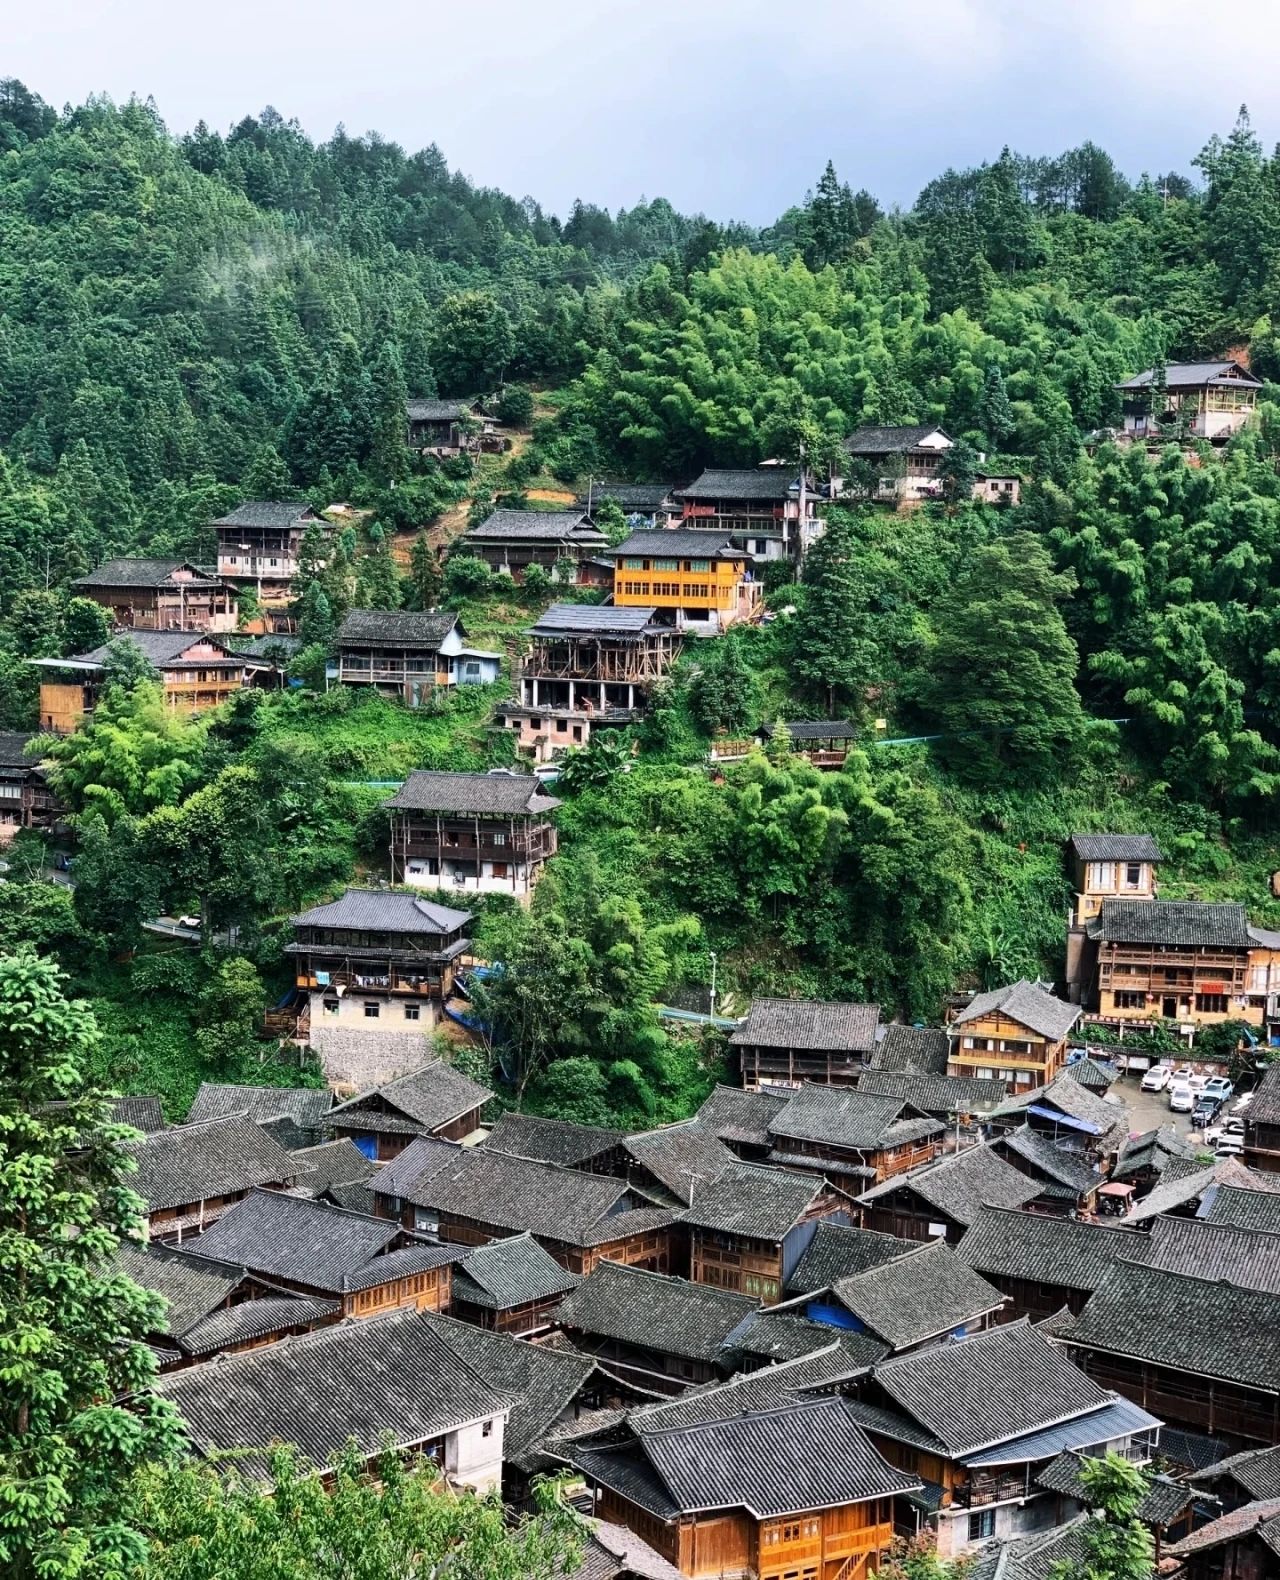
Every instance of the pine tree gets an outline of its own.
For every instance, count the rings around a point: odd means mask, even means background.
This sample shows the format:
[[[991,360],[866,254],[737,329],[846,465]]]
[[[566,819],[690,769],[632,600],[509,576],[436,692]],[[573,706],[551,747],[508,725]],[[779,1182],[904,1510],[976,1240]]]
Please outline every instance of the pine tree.
[[[821,700],[832,715],[844,708],[859,714],[864,710],[866,689],[875,677],[875,651],[868,627],[866,592],[857,568],[858,538],[854,517],[846,512],[833,512],[827,519],[824,531],[806,557],[803,574],[804,595],[800,611],[792,625],[792,670],[808,695]]]
[[[393,484],[407,474],[409,462],[406,422],[407,389],[399,358],[393,345],[384,343],[375,363],[371,381],[372,438],[369,459],[369,469],[375,480],[384,486]]]
[[[427,534],[423,531],[414,541],[411,550],[406,602],[410,608],[418,610],[430,610],[438,605],[443,588],[443,570],[438,556],[431,546]]]
[[[329,646],[332,642],[336,627],[331,605],[319,581],[312,581],[307,587],[299,605],[298,622],[299,635],[304,646],[319,644]]]
[[[989,448],[999,451],[1016,430],[1016,424],[1008,397],[1002,372],[998,364],[992,364],[986,371],[980,409],[980,420]]]
[[[287,468],[279,453],[273,445],[263,444],[255,451],[252,463],[243,480],[242,486],[248,498],[266,501],[284,501],[293,498],[296,493]]]

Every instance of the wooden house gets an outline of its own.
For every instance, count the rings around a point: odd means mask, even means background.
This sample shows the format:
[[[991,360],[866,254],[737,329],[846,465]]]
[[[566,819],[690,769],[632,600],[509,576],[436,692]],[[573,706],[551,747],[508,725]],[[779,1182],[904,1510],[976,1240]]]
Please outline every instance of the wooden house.
[[[213,1356],[241,1353],[337,1321],[341,1310],[338,1300],[290,1292],[237,1267],[228,1267],[163,1245],[122,1243],[116,1254],[115,1269],[140,1287],[164,1298],[166,1311],[160,1326],[147,1332],[146,1341],[156,1357],[158,1370],[164,1372],[206,1361]]]
[[[239,1458],[242,1472],[265,1478],[269,1475],[269,1449],[280,1443],[293,1443],[321,1476],[333,1470],[350,1443],[371,1463],[386,1450],[435,1462],[451,1484],[485,1494],[499,1490],[502,1479],[505,1424],[513,1405],[509,1396],[494,1389],[439,1336],[433,1315],[407,1308],[360,1322],[344,1322],[243,1355],[175,1372],[158,1380],[155,1391],[175,1406],[191,1443],[202,1453],[248,1449],[258,1452]]]
[[[310,1025],[346,1024],[419,1034],[429,1030],[438,1018],[443,1002],[451,996],[459,961],[469,947],[472,914],[437,904],[409,891],[347,889],[336,901],[316,906],[289,918],[294,937],[284,952],[292,958],[296,988],[305,998]]]
[[[674,524],[681,511],[675,496],[677,485],[668,482],[624,484],[592,480],[587,493],[576,500],[590,518],[599,506],[606,502],[617,504],[630,528],[664,528]]]
[[[138,1166],[129,1185],[145,1202],[151,1239],[181,1242],[211,1226],[223,1212],[260,1185],[284,1190],[293,1185],[303,1171],[293,1155],[262,1127],[241,1115],[160,1129],[129,1146]]]
[[[1002,1081],[935,1074],[911,1069],[887,1070],[876,1064],[865,1068],[857,1077],[857,1090],[867,1095],[901,1098],[923,1114],[953,1123],[958,1119],[982,1119],[996,1109],[1005,1100],[1006,1088]]]
[[[899,1096],[875,1096],[853,1089],[809,1084],[794,1092],[769,1125],[770,1163],[816,1171],[855,1191],[906,1172],[934,1159],[948,1128]]]
[[[1234,1447],[1269,1446],[1280,1440],[1280,1294],[1241,1288],[1231,1283],[1119,1261],[1058,1340],[1092,1377],[1173,1424],[1226,1439]]]
[[[950,1047],[947,1070],[948,1075],[1004,1080],[1011,1095],[1047,1085],[1066,1064],[1067,1037],[1082,1013],[1078,1005],[1065,1004],[1036,983],[1021,980],[1007,987],[976,995],[954,1017],[948,1028]]]
[[[1250,1175],[1249,1182],[1222,1179],[1204,1203],[1203,1218],[1208,1222],[1234,1225],[1269,1234],[1280,1234],[1280,1193],[1273,1188],[1256,1188],[1274,1183],[1274,1175],[1270,1170]]]
[[[1280,1570],[1280,1496],[1244,1505],[1199,1527],[1165,1549],[1164,1557],[1178,1565],[1175,1571],[1165,1570],[1181,1580],[1271,1580]]]
[[[867,426],[857,429],[844,440],[842,448],[848,458],[849,476],[833,479],[833,492],[848,491],[884,502],[913,502],[941,496],[941,460],[955,442],[941,427],[926,424],[906,426]]]
[[[1267,1448],[1245,1450],[1219,1459],[1185,1477],[1191,1485],[1216,1501],[1227,1512],[1259,1500],[1280,1499],[1280,1445]]]
[[[611,1175],[618,1178],[626,1178],[625,1132],[611,1127],[587,1125],[509,1110],[498,1116],[480,1146],[486,1149],[566,1168]]]
[[[436,1234],[439,1226],[438,1214],[423,1203],[419,1188],[424,1188],[431,1175],[452,1164],[459,1156],[460,1144],[433,1136],[417,1136],[394,1158],[377,1166],[367,1182],[373,1215],[391,1219],[418,1233]]]
[[[367,1184],[380,1167],[365,1155],[346,1137],[295,1150],[295,1159],[305,1169],[294,1188],[294,1193],[373,1217],[376,1201]]]
[[[1147,1195],[1130,1206],[1122,1221],[1128,1227],[1147,1227],[1162,1215],[1211,1218],[1215,1221],[1226,1221],[1215,1212],[1218,1197],[1225,1191],[1256,1197],[1268,1195],[1280,1188],[1276,1174],[1250,1169],[1235,1156],[1207,1162],[1200,1158],[1189,1161],[1171,1160],[1158,1182]],[[1267,1227],[1266,1215],[1251,1208],[1244,1222],[1259,1220]]]
[[[1135,1509],[1135,1517],[1152,1535],[1157,1572],[1161,1572],[1161,1560],[1166,1549],[1189,1533],[1195,1520],[1200,1517],[1208,1500],[1192,1486],[1163,1472],[1149,1475],[1147,1487]],[[1056,1515],[1059,1522],[1068,1522],[1097,1506],[1086,1488],[1084,1472],[1097,1457],[1065,1449],[1049,1466],[1037,1474],[1036,1486],[1057,1495]]]
[[[165,703],[177,713],[194,714],[215,708],[258,679],[269,679],[276,671],[271,662],[252,659],[234,651],[225,639],[200,631],[151,631],[134,629],[120,638],[135,646],[158,673]],[[93,712],[102,691],[110,681],[111,646],[106,644],[85,653],[68,657],[28,660],[52,677],[40,683],[40,728],[53,733],[71,733]]]
[[[461,399],[411,398],[406,405],[407,442],[410,448],[444,457],[454,456],[469,451],[500,447],[502,443],[495,432],[492,420],[481,413],[475,400]]]
[[[1101,1453],[1111,1448],[1139,1464],[1151,1458],[1161,1425],[1155,1416],[1093,1380],[1033,1326],[1014,1321],[962,1339],[884,1359],[859,1381],[848,1409],[888,1461],[930,1487],[928,1524],[935,1530],[939,1558],[959,1557],[993,1538],[1012,1538],[1038,1530],[1051,1521],[1056,1495],[1038,1485],[1037,1477],[1065,1448]]]
[[[1173,1125],[1166,1125],[1143,1133],[1131,1134],[1121,1147],[1109,1177],[1112,1182],[1131,1184],[1140,1196],[1158,1183],[1170,1161],[1193,1161],[1197,1156],[1197,1149],[1191,1142],[1180,1136]]]
[[[305,502],[296,501],[243,501],[228,514],[211,522],[217,542],[217,575],[239,589],[251,588],[263,611],[268,630],[289,631],[294,625],[289,607],[294,597],[302,542],[308,528],[315,526],[328,534],[333,528]]]
[[[332,1093],[326,1088],[293,1088],[202,1082],[184,1120],[190,1125],[241,1115],[264,1129],[287,1150],[294,1151],[315,1146],[323,1139],[328,1114],[332,1104]]]
[[[683,531],[711,531],[725,537],[757,565],[784,558],[798,559],[817,536],[821,524],[816,512],[817,494],[812,479],[783,466],[766,466],[749,469],[708,469],[676,493]]]
[[[730,1574],[748,1580],[863,1580],[876,1572],[894,1540],[893,1500],[920,1490],[919,1478],[893,1470],[875,1450],[840,1397],[789,1399],[758,1410],[733,1410],[718,1419],[673,1417],[670,1425],[651,1430],[642,1412],[634,1412],[612,1437],[574,1440],[564,1455],[595,1489],[594,1509],[606,1519],[630,1527],[690,1580],[717,1580]]]
[[[114,627],[125,629],[234,632],[238,613],[236,588],[188,561],[124,556],[106,561],[95,570],[70,583],[75,595],[90,599],[108,611]]]
[[[1170,1214],[1155,1218],[1131,1258],[1150,1268],[1214,1280],[1241,1288],[1280,1295],[1280,1237],[1237,1226]]]
[[[690,1279],[694,1282],[741,1293],[769,1305],[782,1299],[784,1287],[812,1238],[818,1223],[830,1219],[847,1223],[851,1204],[849,1196],[813,1175],[736,1163],[709,1183],[698,1185],[683,1221],[690,1240]]]
[[[786,1107],[790,1094],[759,1091],[747,1091],[741,1088],[717,1085],[694,1116],[702,1126],[710,1131],[738,1156],[748,1161],[767,1161],[773,1145],[770,1134],[771,1121]]]
[[[1073,834],[1067,844],[1069,872],[1073,893],[1072,926],[1081,928],[1097,916],[1104,901],[1110,899],[1151,900],[1157,897],[1156,867],[1164,859],[1156,841],[1150,835]]]
[[[530,1338],[551,1329],[563,1298],[578,1286],[582,1279],[562,1268],[528,1232],[479,1246],[467,1253],[454,1269],[452,1311],[460,1320],[515,1337]]]
[[[737,1058],[743,1086],[748,1090],[783,1087],[797,1089],[807,1080],[827,1084],[852,1084],[873,1058],[879,1017],[879,1005],[768,998],[753,998],[748,1014],[729,1038]]]
[[[1021,1207],[1039,1194],[1039,1185],[1009,1166],[990,1146],[978,1145],[955,1152],[911,1173],[889,1177],[858,1196],[864,1228],[916,1240],[943,1238],[957,1244],[984,1206]]]
[[[1162,376],[1152,367],[1117,385],[1123,408],[1123,435],[1130,441],[1144,442],[1175,437],[1184,422],[1188,436],[1221,445],[1240,431],[1252,415],[1262,382],[1234,361],[1213,361],[1198,363],[1165,365]]]
[[[1040,1186],[1040,1193],[1026,1204],[1028,1212],[1056,1213],[1071,1216],[1081,1213],[1091,1214],[1097,1211],[1099,1191],[1106,1180],[1098,1165],[1085,1151],[1061,1146],[1050,1135],[1029,1123],[993,1136],[991,1143],[993,1150],[1015,1169]]]
[[[1252,1023],[1261,1027],[1263,1036],[1268,1046],[1280,1046],[1280,931],[1258,927],[1251,924],[1248,929],[1251,942],[1246,980],[1246,991]]]
[[[1010,1317],[1041,1321],[1065,1309],[1076,1315],[1119,1261],[1141,1257],[1145,1248],[1142,1237],[1123,1227],[988,1205],[980,1210],[955,1249],[958,1257],[1011,1299]]]
[[[37,737],[31,733],[0,731],[0,846],[8,844],[20,829],[49,829],[57,819],[60,809],[54,792],[47,779],[40,758],[29,755],[27,747]]]
[[[1106,1023],[1150,1025],[1159,1020],[1175,1020],[1193,1027],[1236,1019],[1262,1024],[1262,1011],[1248,998],[1248,973],[1253,942],[1243,904],[1104,899],[1097,914],[1086,926],[1081,1001]]]
[[[407,1306],[435,1312],[449,1308],[452,1264],[459,1259],[458,1249],[419,1236],[385,1219],[350,1211],[305,1196],[277,1191],[254,1190],[201,1235],[194,1248],[199,1257],[244,1269],[278,1287],[339,1302],[341,1318],[366,1317]]]
[[[752,618],[758,611],[762,584],[756,581],[747,556],[722,533],[681,529],[636,532],[605,554],[613,563],[613,603],[617,608],[640,607],[654,611],[655,620],[693,634],[715,635],[736,621]]]
[[[791,1301],[800,1296],[817,1296],[828,1290],[839,1280],[856,1276],[915,1251],[920,1243],[826,1219],[818,1223],[808,1245],[786,1282],[785,1291]]]
[[[438,1057],[417,1070],[347,1099],[331,1108],[326,1124],[334,1137],[349,1137],[364,1154],[383,1163],[398,1156],[416,1137],[434,1137],[444,1140],[463,1140],[479,1130],[483,1108],[493,1094]]]
[[[530,895],[545,861],[557,851],[556,831],[550,815],[560,804],[534,776],[508,773],[461,773],[420,770],[411,773],[398,793],[384,804],[390,815],[390,859],[393,881],[420,888],[452,889],[478,893],[506,893],[521,897]]]
[[[368,610],[351,610],[344,619],[335,638],[337,678],[342,684],[368,686],[411,707],[418,707],[439,688],[497,682],[500,672],[501,654],[470,647],[457,613]]]
[[[415,1181],[405,1194],[405,1214],[421,1211],[437,1224],[441,1239],[458,1245],[478,1246],[527,1232],[567,1271],[586,1275],[604,1259],[661,1272],[684,1262],[683,1240],[675,1241],[681,1211],[669,1206],[655,1206],[651,1199],[618,1178],[553,1165],[479,1148],[464,1148],[450,1161]]]
[[[1128,1137],[1128,1109],[1122,1104],[1111,1102],[1062,1071],[1048,1086],[1008,1098],[989,1115],[992,1129],[1006,1144],[1000,1149],[1015,1166],[1046,1180],[1054,1178],[1055,1161],[1046,1150],[1023,1136],[1010,1147],[1013,1133],[1028,1131],[1088,1167],[1072,1171],[1063,1164],[1057,1177],[1069,1195],[1077,1190],[1087,1197],[1096,1192]]]
[[[599,715],[618,713],[630,716],[643,708],[654,684],[667,674],[680,652],[681,638],[669,625],[657,622],[654,609],[641,606],[624,608],[555,603],[528,629],[529,649],[520,666],[520,702],[527,707],[549,711],[557,709]]]
[[[1264,1073],[1243,1116],[1245,1125],[1243,1162],[1248,1166],[1272,1173],[1280,1171],[1280,1065],[1272,1065]]]
[[[768,747],[778,731],[785,731],[791,753],[820,769],[838,769],[842,767],[859,734],[857,726],[847,719],[822,720],[779,720],[772,724],[762,725],[755,733],[755,738],[762,747]]]
[[[494,572],[505,572],[520,582],[530,565],[537,565],[557,580],[563,575],[571,582],[576,581],[578,563],[607,549],[609,539],[578,510],[549,511],[498,509],[453,542],[450,555],[472,556],[485,562]],[[566,564],[573,570],[561,570]]]

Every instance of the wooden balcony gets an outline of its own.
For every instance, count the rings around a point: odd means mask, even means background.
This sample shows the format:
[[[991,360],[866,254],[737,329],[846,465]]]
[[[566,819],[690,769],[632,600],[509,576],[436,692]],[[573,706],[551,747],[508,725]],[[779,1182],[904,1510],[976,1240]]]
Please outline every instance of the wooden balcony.
[[[959,1506],[973,1508],[1029,1497],[1031,1491],[1027,1472],[1025,1470],[997,1476],[975,1476],[970,1482],[953,1488],[953,1501]]]

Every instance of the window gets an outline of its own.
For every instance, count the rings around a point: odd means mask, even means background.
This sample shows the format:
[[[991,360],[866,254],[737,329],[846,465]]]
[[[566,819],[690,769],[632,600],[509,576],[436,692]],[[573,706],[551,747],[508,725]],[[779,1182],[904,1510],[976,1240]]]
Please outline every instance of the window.
[[[507,835],[505,831],[494,831],[492,835],[492,844],[496,847],[504,847],[507,842]]]
[[[1142,872],[1141,863],[1131,862],[1126,864],[1125,875],[1125,885],[1130,888],[1137,888],[1141,886]]]
[[[493,1433],[494,1421],[491,1419],[485,1421],[482,1426],[482,1437],[487,1438],[491,1437]]]
[[[558,718],[555,722],[555,731],[558,733],[565,733],[568,727],[567,720]]]
[[[278,564],[278,559],[275,557],[270,557],[268,562],[271,567],[276,567]]]
[[[365,1001],[363,1005],[364,1018],[379,1018],[380,1010],[380,1006],[377,1002]]]
[[[1226,1013],[1228,1008],[1228,998],[1225,994],[1199,993],[1195,995],[1194,1005],[1197,1013]]]
[[[644,560],[639,558],[627,558],[624,562],[625,568],[629,570],[642,570],[646,567]]]
[[[968,1538],[971,1542],[986,1539],[995,1536],[995,1509],[988,1509],[970,1515],[968,1523]]]
[[[690,572],[697,573],[705,573],[710,571],[711,565],[711,561],[704,559],[693,559],[688,562],[688,568]]]
[[[404,1008],[404,1018],[408,1021],[416,1022],[420,1020],[421,1008],[419,1004],[407,1004]]]
[[[325,1013],[329,1015],[338,1015],[340,1010],[340,1001],[336,998],[325,998],[323,1001],[323,1008]]]
[[[1091,865],[1091,883],[1093,888],[1103,890],[1110,890],[1115,888],[1115,864],[1111,862],[1098,862]]]
[[[651,563],[651,569],[655,571],[679,571],[679,563],[678,559],[662,558],[660,559],[654,559]]]
[[[1144,1009],[1146,998],[1143,992],[1118,990],[1113,993],[1113,1002],[1116,1009]]]

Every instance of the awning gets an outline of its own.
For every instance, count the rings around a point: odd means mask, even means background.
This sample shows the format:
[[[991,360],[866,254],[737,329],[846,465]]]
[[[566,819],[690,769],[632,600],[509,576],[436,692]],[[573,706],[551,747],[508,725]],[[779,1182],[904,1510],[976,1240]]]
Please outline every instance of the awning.
[[[1085,1134],[1094,1135],[1102,1134],[1100,1127],[1090,1122],[1078,1119],[1041,1104],[1032,1104],[1027,1109],[1028,1114]]]

